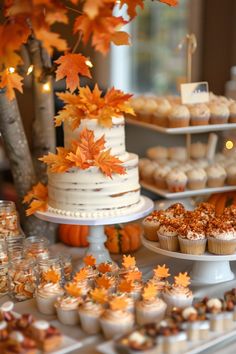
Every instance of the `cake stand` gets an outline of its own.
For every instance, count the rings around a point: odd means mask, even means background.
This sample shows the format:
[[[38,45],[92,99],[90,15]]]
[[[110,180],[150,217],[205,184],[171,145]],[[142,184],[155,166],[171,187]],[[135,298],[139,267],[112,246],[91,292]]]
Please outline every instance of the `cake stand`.
[[[107,238],[104,231],[104,225],[107,225],[119,223],[124,223],[142,218],[149,214],[154,208],[154,204],[152,200],[144,196],[141,196],[140,201],[140,205],[132,212],[128,212],[124,215],[111,216],[103,217],[86,217],[82,218],[63,215],[59,215],[55,213],[49,211],[43,212],[36,212],[35,216],[45,221],[62,224],[67,224],[90,225],[89,237],[88,235],[89,246],[86,253],[92,255],[96,258],[96,262],[99,263],[108,261],[112,261],[109,252],[104,244]]]
[[[232,280],[236,277],[235,276],[230,267],[230,261],[236,261],[236,253],[229,255],[214,255],[207,252],[202,255],[196,255],[186,254],[179,252],[174,252],[162,249],[160,247],[159,243],[157,242],[150,241],[142,237],[142,242],[145,247],[156,253],[170,257],[180,259],[188,260],[193,262],[192,268],[190,273],[193,284],[199,285],[202,284],[215,284]]]

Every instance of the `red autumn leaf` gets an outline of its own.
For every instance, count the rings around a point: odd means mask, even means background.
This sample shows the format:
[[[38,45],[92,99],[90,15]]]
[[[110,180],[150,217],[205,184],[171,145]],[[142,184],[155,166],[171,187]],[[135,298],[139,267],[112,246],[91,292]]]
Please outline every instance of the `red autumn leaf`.
[[[59,59],[54,62],[58,64],[60,64],[59,65],[56,72],[56,81],[57,81],[66,77],[66,84],[67,88],[71,90],[73,92],[80,84],[79,75],[82,75],[91,78],[91,76],[88,65],[86,64],[87,58],[80,54],[70,54],[70,53],[60,57]]]
[[[57,154],[49,153],[50,154],[44,156],[41,158],[39,158],[39,160],[47,164],[50,172],[61,173],[65,172],[66,171],[70,168],[72,167],[72,163],[66,158],[68,155],[69,151],[66,149],[62,147],[57,147]]]
[[[83,129],[80,134],[80,137],[78,146],[87,160],[93,160],[95,156],[100,154],[99,153],[105,148],[105,140],[104,135],[96,141],[95,142],[94,137],[95,139],[93,130]]]
[[[136,8],[138,6],[140,6],[142,10],[144,7],[144,1],[142,0],[120,0],[120,9],[125,3],[127,6],[127,12],[130,18],[132,19],[137,15]]]
[[[159,0],[159,2],[164,3],[170,6],[174,6],[173,7],[178,5],[178,0]]]
[[[44,28],[39,28],[41,29],[35,29],[36,38],[43,42],[43,47],[47,50],[50,55],[52,55],[53,49],[54,48],[58,50],[59,51],[65,51],[67,48],[67,44],[65,40],[61,38],[60,38],[59,34],[52,32]]]
[[[7,70],[5,70],[1,75],[0,89],[1,88],[6,88],[6,94],[9,100],[11,100],[15,98],[15,95],[14,88],[22,93],[23,92],[22,87],[23,84],[22,83],[23,78],[18,74],[16,72],[12,73],[11,73]]]
[[[97,157],[96,155],[94,162],[95,166],[99,167],[104,174],[109,177],[112,178],[112,173],[122,174],[126,174],[125,169],[122,165],[121,167],[122,161],[115,157],[110,154],[110,149],[100,153]]]

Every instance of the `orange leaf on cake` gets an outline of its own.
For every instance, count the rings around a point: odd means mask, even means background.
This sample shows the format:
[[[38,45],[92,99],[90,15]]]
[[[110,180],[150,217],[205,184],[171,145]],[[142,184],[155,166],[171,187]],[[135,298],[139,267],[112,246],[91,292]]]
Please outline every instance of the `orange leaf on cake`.
[[[158,278],[166,278],[170,276],[169,269],[170,268],[167,268],[165,264],[162,266],[158,265],[153,271],[154,271],[154,276]]]
[[[102,288],[109,289],[111,286],[111,280],[107,277],[104,275],[101,276],[96,278],[96,284],[98,288]]]
[[[35,200],[33,200],[30,204],[29,208],[27,208],[26,213],[27,216],[29,216],[33,214],[38,211],[43,211],[43,212],[47,210],[48,206],[48,205],[47,201]]]
[[[91,255],[87,255],[87,256],[83,258],[83,262],[84,262],[86,266],[94,266],[96,264],[96,260],[95,257],[94,257]]]
[[[73,54],[69,53],[65,55],[56,60],[55,63],[59,65],[56,71],[56,81],[60,80],[66,77],[66,87],[72,91],[73,92],[78,86],[79,88],[80,82],[79,75],[82,75],[91,78],[91,76],[89,68],[85,61],[89,60],[84,56],[80,54]]]
[[[59,273],[52,269],[51,269],[47,271],[42,273],[42,276],[43,280],[48,281],[46,282],[57,283],[60,281],[60,277],[61,278]]]
[[[80,287],[79,288],[75,282],[71,282],[65,285],[65,287],[66,292],[71,296],[76,297],[77,297],[81,296],[82,290]]]
[[[97,302],[98,303],[102,304],[106,303],[108,299],[107,290],[104,288],[96,288],[90,291],[90,295],[93,301]]]
[[[95,156],[100,154],[99,153],[105,148],[105,139],[104,134],[102,137],[95,141],[94,131],[86,129],[83,129],[80,134],[79,144],[78,145],[84,156],[85,156],[86,160],[93,160]]]
[[[47,164],[50,172],[58,173],[62,173],[66,171],[72,167],[73,165],[69,159],[67,159],[67,157],[69,152],[70,151],[62,147],[57,147],[56,150],[57,150],[57,154],[50,153],[47,155],[42,156],[44,157],[39,158],[39,160]]]
[[[120,9],[125,3],[127,6],[127,12],[130,18],[132,19],[137,15],[136,8],[138,5],[142,10],[144,7],[144,0],[120,0]]]
[[[79,272],[78,272],[74,275],[73,280],[75,282],[81,282],[87,279],[88,279],[88,273],[87,269],[83,268],[81,268]]]
[[[126,174],[125,168],[122,165],[121,167],[122,161],[120,160],[116,157],[111,155],[110,152],[111,149],[108,150],[104,151],[103,151],[98,155],[95,157],[94,161],[94,165],[98,167],[105,175],[111,178],[112,178],[112,173],[113,173],[122,174],[120,175]]]
[[[110,264],[106,263],[100,263],[97,268],[99,272],[104,274],[107,273],[111,272],[111,268],[112,269]]]
[[[39,182],[38,184],[32,187],[32,190],[27,193],[23,200],[23,203],[29,203],[29,207],[26,211],[26,215],[29,216],[33,214],[37,211],[46,211],[48,206],[47,201],[48,203],[48,188],[41,183]]]
[[[148,285],[144,287],[142,295],[142,298],[145,300],[149,300],[155,298],[157,295],[157,287],[153,284],[148,284]]]
[[[174,7],[178,5],[178,0],[159,0],[159,2],[164,3],[170,6],[173,6]]]
[[[191,282],[190,281],[190,277],[189,277],[187,272],[183,273],[179,273],[177,277],[176,275],[174,278],[176,287],[177,286],[188,287],[188,284],[189,286]]]
[[[14,91],[15,89],[22,93],[23,92],[22,87],[23,84],[22,83],[23,77],[22,77],[18,74],[15,72],[11,73],[7,70],[5,70],[1,75],[0,88],[6,88],[6,94],[9,100],[13,100],[15,97],[15,93]]]
[[[120,298],[115,298],[110,301],[109,303],[110,307],[113,311],[122,310],[126,308],[127,308],[127,300],[124,298],[122,298],[118,297]]]
[[[86,169],[90,167],[92,165],[86,159],[86,157],[82,151],[79,146],[78,146],[75,152],[76,153],[71,152],[70,151],[66,157],[67,160],[70,161],[72,167],[77,167],[81,169]]]
[[[133,284],[131,280],[124,279],[122,280],[121,280],[118,286],[118,291],[124,293],[122,292],[127,293],[125,292],[129,293],[132,292],[134,288]]]
[[[123,257],[122,266],[126,269],[132,268],[136,266],[136,262],[135,257],[133,257],[129,255],[125,256],[127,255],[123,255]]]

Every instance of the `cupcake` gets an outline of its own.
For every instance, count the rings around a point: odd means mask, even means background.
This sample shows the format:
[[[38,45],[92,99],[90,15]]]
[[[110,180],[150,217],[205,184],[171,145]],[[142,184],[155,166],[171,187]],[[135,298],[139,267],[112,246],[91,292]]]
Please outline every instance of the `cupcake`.
[[[132,116],[130,117],[129,115],[129,118],[137,119],[137,120],[141,119],[139,117],[139,113],[143,108],[145,104],[145,99],[141,96],[137,96],[139,97],[133,97],[130,101],[131,106],[133,109],[136,115],[137,116]]]
[[[116,289],[117,279],[114,275],[109,275],[108,273],[106,274],[101,274],[96,278],[95,285],[98,288],[102,288],[106,289],[109,294],[115,292]]]
[[[169,281],[168,283],[167,279],[170,275],[169,271],[169,267],[168,269],[165,264],[162,266],[158,265],[153,271],[153,277],[147,282],[154,284],[156,287],[158,292],[162,293],[162,292],[166,290],[164,289],[170,286]]]
[[[226,167],[226,175],[227,173],[226,183],[229,185],[236,185],[236,164],[234,163]]]
[[[175,276],[174,279],[175,280],[173,285],[165,289],[163,293],[163,298],[165,302],[166,302],[168,307],[168,311],[170,311],[174,307],[184,308],[190,306],[191,306],[193,299],[193,295],[191,290],[189,289],[190,279],[186,272],[184,273],[179,273],[178,276]]]
[[[153,117],[155,112],[157,108],[157,102],[152,98],[146,97],[145,99],[145,103],[143,107],[139,110],[139,117],[141,121],[148,123],[152,123]]]
[[[143,287],[142,277],[142,273],[140,271],[136,270],[130,270],[126,275],[125,273],[124,278],[126,281],[131,283],[132,287],[131,291],[129,293],[130,297],[132,297],[135,301],[141,298],[141,294]],[[118,286],[118,289],[120,289],[121,281],[121,279]]]
[[[158,238],[157,231],[160,225],[160,221],[164,218],[164,213],[165,212],[156,210],[154,211],[142,221],[142,224],[144,236],[145,238],[151,241],[158,241]]]
[[[145,172],[143,171],[145,171],[147,166],[150,165],[152,165],[153,161],[150,161],[152,160],[145,158],[143,158],[139,160],[139,171],[140,179],[143,179],[143,176],[145,176]]]
[[[187,223],[182,225],[179,229],[179,235],[178,237],[180,248],[181,253],[199,255],[205,254],[204,253],[206,249],[206,245],[207,241],[203,225],[193,220],[191,223],[187,224]]]
[[[146,152],[147,157],[150,159],[158,162],[161,161],[168,159],[168,149],[166,147],[160,146],[157,146],[149,148]]]
[[[209,104],[210,114],[211,114],[210,119],[210,124],[224,124],[228,122],[230,112],[226,104],[218,102],[211,103]]]
[[[203,158],[204,159],[198,159],[193,161],[191,165],[192,165],[192,167],[200,168],[205,169],[209,166],[209,161],[207,159]]]
[[[171,109],[168,115],[168,124],[169,128],[177,128],[189,126],[190,118],[190,113],[187,107],[183,105],[174,105]]]
[[[158,294],[157,287],[153,284],[150,283],[144,287],[142,294],[142,299],[136,302],[136,321],[138,325],[143,325],[149,323],[158,322],[160,321],[164,318],[167,306],[165,302],[157,296]]]
[[[168,127],[168,116],[171,110],[171,105],[167,99],[161,99],[159,100],[158,100],[156,109],[153,115],[153,119],[152,120],[153,124],[163,127]]]
[[[167,185],[166,178],[168,174],[171,170],[171,167],[167,165],[163,166],[160,166],[155,169],[153,176],[154,185],[158,188],[163,189],[163,190],[167,189]]]
[[[166,177],[166,181],[169,192],[182,192],[185,190],[187,183],[188,179],[186,174],[183,172],[177,169],[173,169],[168,173]]]
[[[205,202],[203,202],[199,204],[192,213],[190,211],[191,218],[192,220],[196,220],[201,221],[199,222],[205,226],[206,226],[211,219],[215,217],[215,208],[212,204]]]
[[[131,331],[134,325],[134,315],[126,310],[127,306],[125,298],[121,299],[117,298],[110,301],[109,304],[109,308],[105,310],[100,319],[101,326],[106,339],[111,339],[116,336],[125,334]]]
[[[153,162],[147,165],[145,165],[145,167],[142,172],[141,176],[142,180],[146,182],[146,183],[153,184],[154,182],[154,173],[158,165],[157,163],[153,161]]]
[[[182,203],[175,203],[171,205],[165,210],[165,217],[170,218],[178,218],[176,219],[183,218],[185,215],[185,208]]]
[[[232,102],[228,108],[229,108],[229,123],[236,123],[236,102],[234,102],[236,101]]]
[[[201,159],[206,157],[207,147],[207,145],[200,142],[195,142],[197,143],[192,143],[190,147],[190,157],[193,159]]]
[[[41,285],[37,288],[36,295],[36,302],[39,312],[40,312],[47,315],[51,315],[56,313],[56,311],[54,305],[55,302],[58,297],[63,296],[64,292],[64,291],[58,283],[47,283]]]
[[[236,248],[236,231],[234,227],[231,222],[226,222],[227,220],[226,218],[217,216],[219,217],[215,218],[214,218],[209,222],[207,230],[208,240],[208,251],[211,253],[219,255],[225,255],[232,254],[235,252]]]
[[[101,288],[101,289],[96,288],[93,290],[91,290],[90,295],[84,302],[80,305],[78,310],[80,319],[81,326],[84,331],[89,334],[95,334],[99,333],[101,329],[100,322],[100,318],[102,315],[104,311],[104,305],[107,301],[108,296],[106,290]]]
[[[165,249],[169,251],[177,252],[179,250],[178,231],[180,225],[177,219],[167,219],[162,221],[160,226],[157,231],[158,237],[160,244],[160,248]]]
[[[188,179],[188,183],[187,185],[190,190],[194,190],[201,189],[205,188],[207,181],[207,175],[204,169],[200,168],[194,168],[185,173],[186,174]]]
[[[195,126],[204,125],[208,125],[210,117],[210,111],[206,104],[194,104],[190,106],[189,105],[190,117],[190,125]]]
[[[66,325],[75,325],[79,323],[79,319],[78,308],[80,304],[82,304],[83,301],[81,297],[75,297],[67,295],[62,296],[64,297],[58,297],[54,305],[56,309],[57,315],[58,318],[60,322]]]
[[[168,155],[170,160],[175,160],[179,162],[183,162],[187,160],[187,151],[185,147],[172,147],[168,148]]]
[[[220,187],[224,186],[224,185],[226,178],[226,172],[224,168],[219,164],[211,164],[206,170],[208,179],[207,182],[208,187],[213,188]]]

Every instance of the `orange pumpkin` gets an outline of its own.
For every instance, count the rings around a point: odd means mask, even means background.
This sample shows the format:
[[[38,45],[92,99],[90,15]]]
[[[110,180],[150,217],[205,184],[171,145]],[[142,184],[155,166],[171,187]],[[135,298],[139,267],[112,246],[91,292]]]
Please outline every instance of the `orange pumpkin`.
[[[63,224],[59,225],[59,239],[65,244],[70,246],[79,247],[87,247],[88,243],[87,239],[89,228],[87,225],[76,225]]]
[[[105,226],[105,232],[107,239],[106,246],[111,253],[118,254],[127,253],[138,250],[141,245],[141,227],[139,224],[131,223],[124,226],[119,225]]]
[[[210,196],[208,200],[209,203],[215,206],[215,211],[217,215],[221,215],[224,211],[225,208],[231,206],[231,205],[235,205],[236,207],[236,192],[234,191],[229,191],[231,192],[217,193],[216,193]]]

